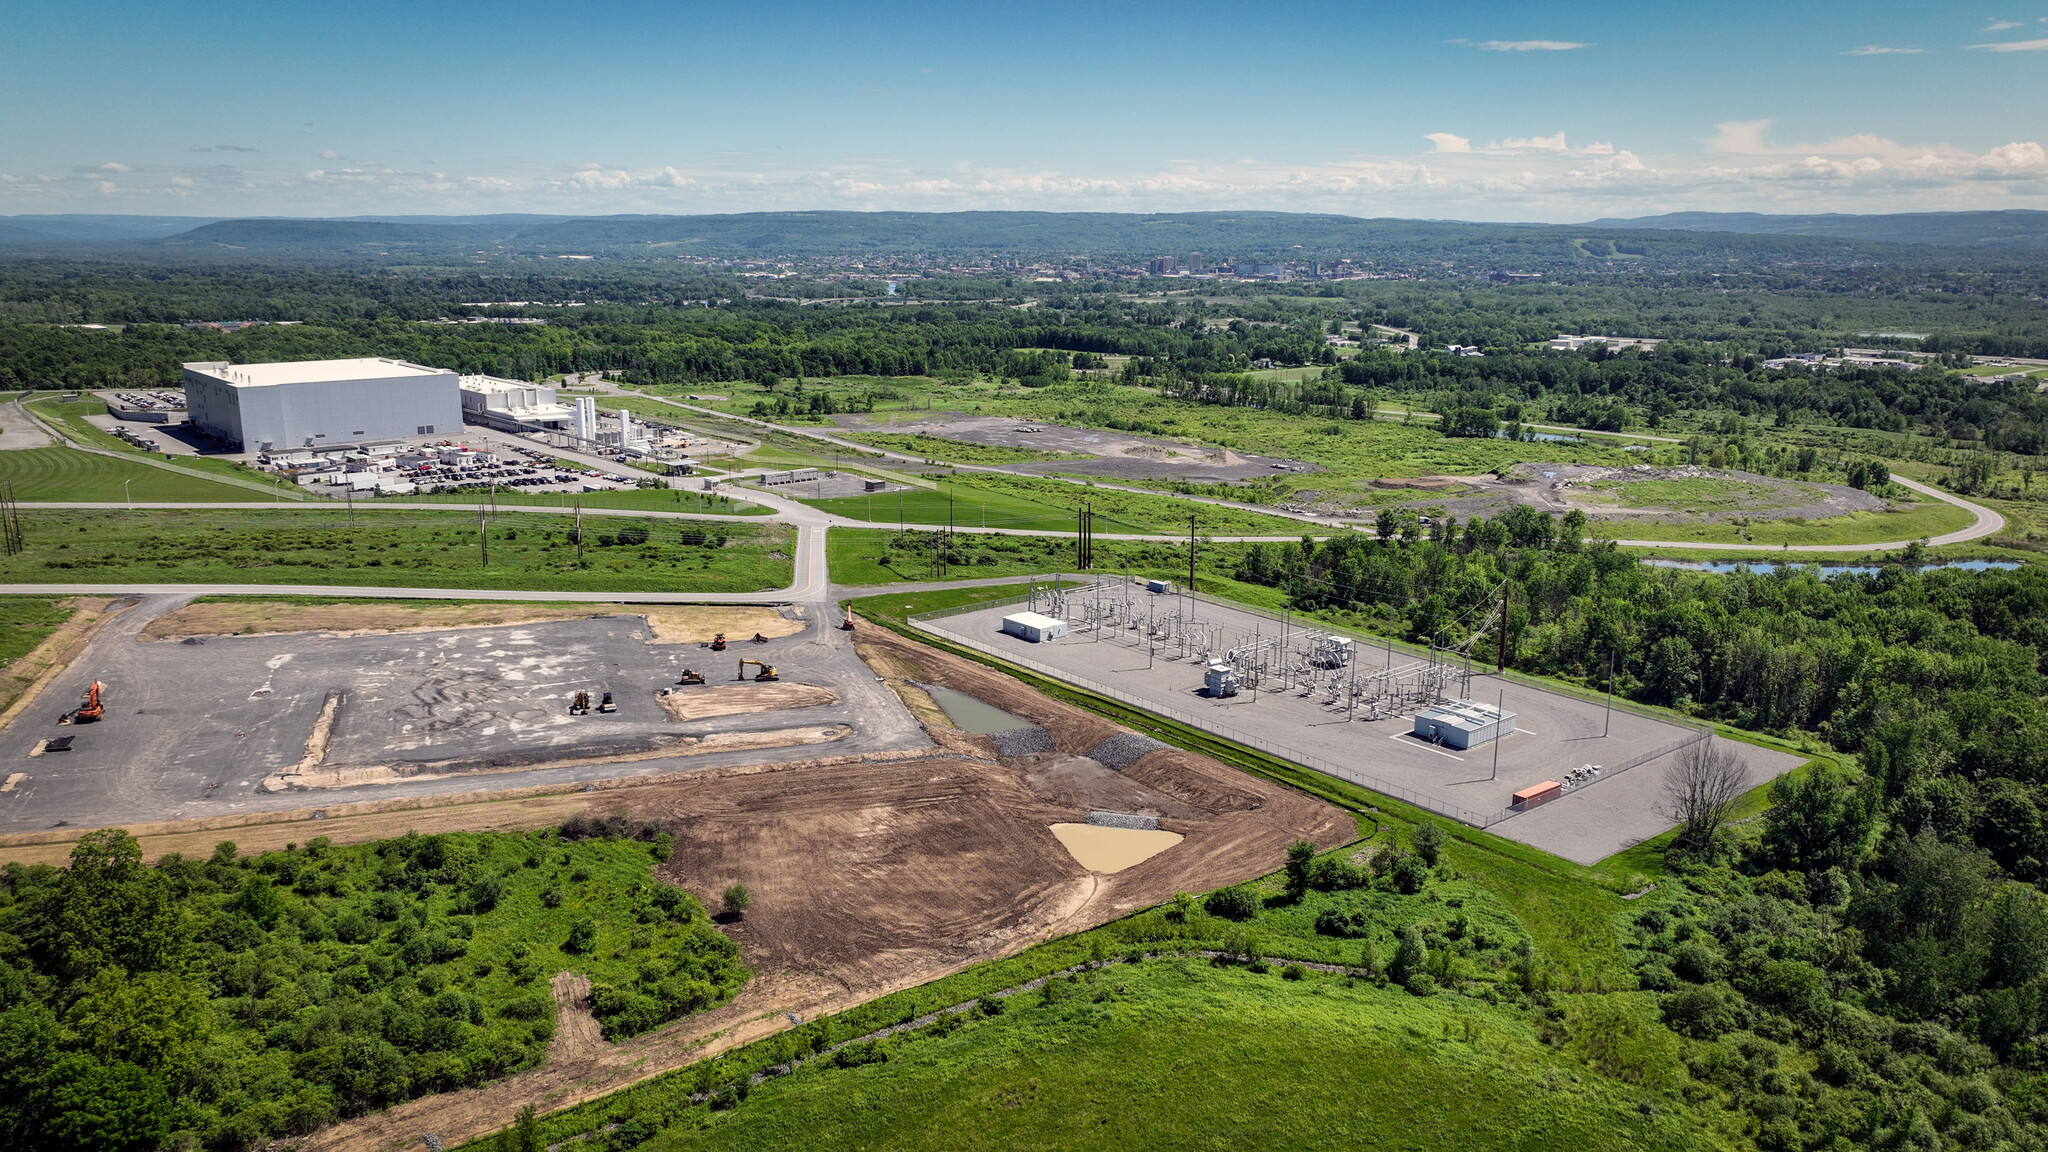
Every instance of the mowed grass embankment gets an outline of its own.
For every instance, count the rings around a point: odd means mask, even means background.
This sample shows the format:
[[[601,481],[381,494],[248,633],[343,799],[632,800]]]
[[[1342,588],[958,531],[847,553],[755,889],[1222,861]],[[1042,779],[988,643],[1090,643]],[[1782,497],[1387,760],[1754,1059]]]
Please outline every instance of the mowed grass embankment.
[[[48,423],[56,426],[78,444],[129,455],[154,457],[91,423],[86,417],[107,414],[108,408],[102,400],[88,396],[76,401],[67,401],[51,398],[30,401],[24,406]],[[235,460],[200,456],[182,456],[166,463],[179,470],[237,478],[264,485],[274,484],[275,478],[248,468]],[[285,484],[285,499],[295,498],[296,487]]]
[[[503,510],[486,518],[481,544],[476,512],[379,512],[323,506],[319,511],[142,510],[34,511],[22,515],[26,551],[0,559],[0,583],[189,583],[337,585],[498,590],[634,592],[738,592],[784,587],[790,583],[796,530],[781,524],[662,520],[615,516],[586,518],[580,561],[572,516]]]
[[[15,500],[25,502],[77,501],[82,502],[245,502],[265,499],[261,492],[131,460],[104,456],[66,446],[0,451],[0,485],[12,485]]]
[[[1669,1105],[1639,1108],[1640,1089],[1601,1077],[1538,1041],[1525,1021],[1461,998],[1427,998],[1317,973],[1296,981],[1186,959],[1111,966],[1052,987],[1011,997],[1003,1014],[889,1048],[887,1060],[853,1067],[826,1067],[764,1082],[739,1107],[676,1126],[641,1146],[651,1152],[809,1147],[956,1150],[1042,1148],[1319,1148],[1588,1150],[1705,1147],[1684,1113]]]

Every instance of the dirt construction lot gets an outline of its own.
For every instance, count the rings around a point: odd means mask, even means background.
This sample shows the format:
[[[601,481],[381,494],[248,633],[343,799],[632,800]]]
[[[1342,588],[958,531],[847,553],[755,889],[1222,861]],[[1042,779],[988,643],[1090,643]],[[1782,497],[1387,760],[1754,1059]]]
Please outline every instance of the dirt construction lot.
[[[860,642],[937,683],[989,696],[1047,731],[1058,751],[1001,761],[974,755],[992,750],[984,737],[934,730],[947,752],[894,760],[816,761],[724,768],[626,784],[581,797],[586,811],[657,821],[677,834],[676,852],[661,874],[710,902],[730,882],[748,883],[754,901],[744,920],[729,927],[757,976],[729,1006],[614,1046],[573,1025],[583,1012],[571,981],[562,982],[564,1025],[544,1066],[482,1089],[423,1099],[315,1134],[305,1152],[370,1152],[403,1147],[431,1131],[450,1145],[497,1129],[526,1101],[549,1109],[591,1097],[789,1026],[789,1012],[807,1019],[1104,921],[1173,896],[1232,883],[1279,867],[1289,842],[1304,836],[1327,848],[1353,839],[1356,825],[1347,813],[1201,757],[1170,749],[1152,751],[1119,773],[1073,754],[1123,731],[1105,721],[1043,697],[983,667],[865,627]],[[1161,812],[1160,827],[1183,835],[1181,843],[1115,875],[1093,874],[1077,864],[1050,829],[1101,809]]]

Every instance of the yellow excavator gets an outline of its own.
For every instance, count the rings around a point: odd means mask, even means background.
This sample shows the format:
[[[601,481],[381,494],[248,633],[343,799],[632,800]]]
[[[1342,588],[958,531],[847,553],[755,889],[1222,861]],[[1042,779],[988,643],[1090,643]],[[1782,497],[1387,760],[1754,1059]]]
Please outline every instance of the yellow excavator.
[[[779,680],[775,667],[762,661],[749,659],[739,660],[738,679],[743,681],[749,679],[745,672],[746,665],[756,665],[761,671],[752,678],[755,682],[771,682]]]

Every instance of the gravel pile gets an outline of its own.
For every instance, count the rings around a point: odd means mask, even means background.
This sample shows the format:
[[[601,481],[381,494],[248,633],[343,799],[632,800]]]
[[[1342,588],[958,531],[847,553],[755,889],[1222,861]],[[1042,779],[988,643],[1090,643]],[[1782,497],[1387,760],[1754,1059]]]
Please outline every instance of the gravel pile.
[[[1094,811],[1089,814],[1088,824],[1095,826],[1137,830],[1154,830],[1158,828],[1159,818],[1154,816],[1098,811]]]
[[[1039,753],[1053,752],[1057,750],[1051,734],[1045,729],[1033,726],[988,733],[998,755],[1003,758],[1018,757]]]
[[[1151,737],[1129,732],[1117,734],[1102,741],[1089,752],[1089,757],[1113,770],[1122,771],[1151,751],[1168,747],[1165,743]]]

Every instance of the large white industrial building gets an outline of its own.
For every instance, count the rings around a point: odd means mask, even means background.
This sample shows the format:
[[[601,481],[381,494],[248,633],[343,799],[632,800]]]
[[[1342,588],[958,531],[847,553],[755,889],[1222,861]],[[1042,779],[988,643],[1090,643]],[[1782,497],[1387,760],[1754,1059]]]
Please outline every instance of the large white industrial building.
[[[200,431],[250,452],[325,446],[399,437],[459,434],[463,423],[457,373],[387,358],[355,359],[240,365],[223,362],[200,362],[183,364],[189,419]]]

